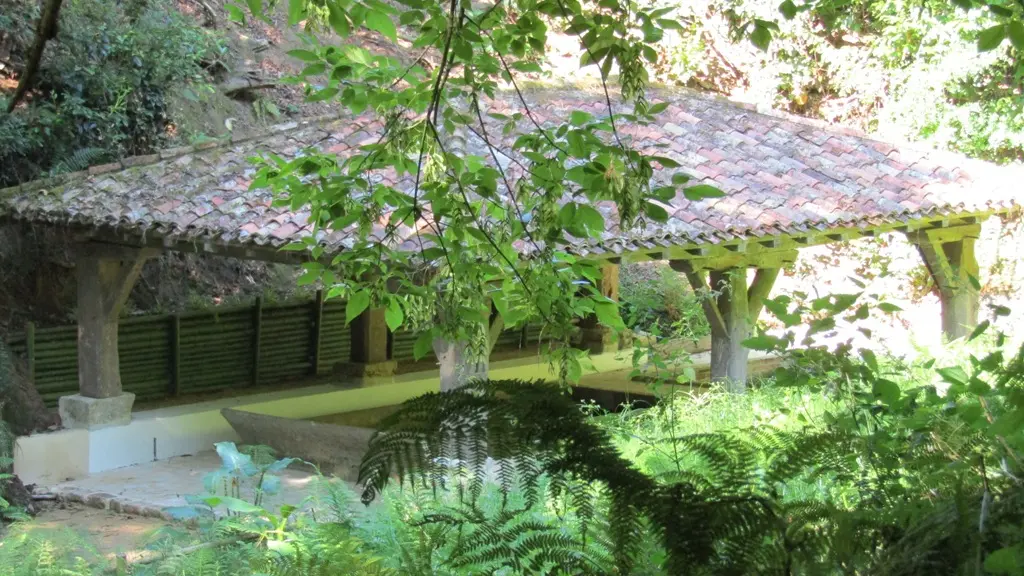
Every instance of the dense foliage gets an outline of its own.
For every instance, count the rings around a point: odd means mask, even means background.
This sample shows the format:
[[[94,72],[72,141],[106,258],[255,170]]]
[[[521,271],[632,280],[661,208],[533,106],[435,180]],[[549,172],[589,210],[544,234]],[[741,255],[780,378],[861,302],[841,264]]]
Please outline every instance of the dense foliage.
[[[350,319],[372,306],[386,309],[389,328],[397,329],[408,315],[406,293],[436,304],[432,328],[415,347],[418,355],[440,346],[457,346],[460,358],[484,359],[491,306],[506,327],[538,319],[563,380],[575,380],[581,372],[580,353],[570,347],[576,320],[594,314],[608,327],[622,328],[615,303],[595,288],[600,272],[595,262],[574,257],[565,246],[590,242],[606,230],[605,216],[592,205],[607,200],[616,204],[615,224],[625,228],[668,218],[664,209],[648,200],[672,198],[690,179],[673,160],[637,150],[617,136],[616,122],[649,123],[664,105],[650,105],[645,96],[650,61],[671,9],[608,2],[598,6],[563,0],[528,0],[484,6],[411,1],[399,9],[375,0],[360,2],[325,2],[331,28],[344,39],[362,25],[394,43],[399,35],[392,17],[398,17],[406,37],[433,65],[410,64],[354,45],[330,45],[311,38],[308,49],[291,53],[309,64],[302,74],[310,99],[333,101],[381,127],[374,140],[347,159],[312,149],[291,161],[268,155],[252,186],[270,186],[289,206],[311,208],[314,231],[351,229],[351,243],[329,265],[309,264],[308,280],[322,278],[332,296],[345,296]],[[537,70],[553,28],[579,38],[587,53],[586,62],[601,69],[608,116],[597,116],[580,110],[547,127],[536,122],[518,86],[524,75]],[[503,87],[523,112],[503,115],[492,105]],[[311,12],[305,1],[295,0],[289,3],[290,21],[296,24]],[[695,198],[721,195],[713,186],[686,187],[687,196]],[[631,107],[628,114],[613,113],[612,98]],[[299,249],[321,250],[312,239]],[[249,6],[255,17],[263,17],[259,6]],[[476,150],[467,146],[471,138],[483,145]]]
[[[678,398],[638,418],[619,418],[603,425],[586,417],[556,389],[540,383],[481,382],[459,391],[416,398],[387,422],[364,461],[365,500],[372,499],[394,474],[409,484],[458,482],[460,501],[471,507],[487,479],[537,499],[541,478],[548,478],[549,504],[565,497],[583,519],[607,518],[603,533],[599,523],[589,534],[607,545],[614,562],[603,567],[602,572],[633,573],[637,562],[650,557],[651,535],[658,538],[666,573],[822,574],[1019,573],[1024,535],[1018,529],[1024,517],[1024,485],[1022,481],[1024,349],[1003,348],[1005,336],[999,334],[977,355],[965,355],[962,364],[951,364],[952,356],[907,365],[843,343],[827,346],[808,341],[789,352],[791,361],[776,373],[773,388],[737,409],[735,398],[724,397],[709,410],[691,408],[692,397]],[[787,324],[833,325],[839,314],[857,316],[864,305],[855,294],[821,298],[803,308],[782,298],[768,306]],[[789,337],[758,336],[748,345],[765,349],[789,349]],[[724,411],[741,417],[716,427],[715,414]],[[562,549],[561,568],[570,569],[578,558]],[[975,334],[981,339],[986,323]]]
[[[619,307],[626,327],[635,331],[663,336],[696,339],[711,333],[700,303],[699,296],[695,294],[681,275],[664,264],[642,263],[623,266],[620,273]]]
[[[171,3],[163,0],[144,2],[116,2],[108,0],[68,0],[62,9],[57,37],[50,42],[28,102],[10,113],[0,112],[0,187],[58,173],[72,171],[127,156],[149,153],[165,145],[170,135],[169,99],[182,93],[192,83],[197,91],[210,80],[206,68],[216,65],[225,48],[217,37],[177,12]],[[32,22],[38,17],[38,3],[7,0],[0,18],[0,36],[11,38],[11,53],[23,56],[31,39]],[[0,107],[6,108],[1,97]]]
[[[680,6],[682,30],[669,36],[658,69],[659,79],[725,94],[761,105],[858,127],[890,139],[925,140],[937,146],[996,161],[1024,159],[1024,66],[1024,13],[1018,2],[869,0],[796,2],[771,0],[732,0],[707,2],[668,2]]]
[[[655,408],[592,416],[551,384],[483,381],[462,390],[416,398],[388,422],[364,461],[365,497],[382,501],[363,509],[344,483],[320,478],[310,489],[310,500],[272,510],[259,503],[276,482],[265,480],[286,464],[263,450],[221,446],[226,467],[210,473],[207,493],[190,499],[199,507],[219,510],[223,517],[198,513],[199,530],[167,529],[151,545],[157,560],[125,568],[123,574],[480,574],[1019,574],[1022,567],[1024,504],[1021,476],[1024,353],[979,330],[976,340],[942,349],[938,360],[925,356],[909,363],[845,345],[798,345],[773,380],[741,397],[720,391],[667,392]],[[67,541],[27,525],[16,525],[0,547],[0,574],[96,574],[112,565],[82,540]],[[860,304],[842,296],[804,309],[783,300],[772,303],[782,318],[855,314]],[[653,358],[644,368],[671,383],[680,365]],[[749,342],[756,347],[782,346],[784,340],[761,336]],[[402,478],[402,488],[387,482],[391,472]]]

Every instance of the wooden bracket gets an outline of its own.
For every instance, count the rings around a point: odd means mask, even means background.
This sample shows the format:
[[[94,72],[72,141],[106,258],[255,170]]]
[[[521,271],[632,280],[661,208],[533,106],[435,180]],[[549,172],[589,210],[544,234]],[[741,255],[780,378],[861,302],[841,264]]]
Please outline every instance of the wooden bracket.
[[[496,309],[495,310],[492,303],[492,310],[488,332],[488,340],[489,350],[493,351],[494,348],[499,338],[505,327],[504,319]]]
[[[710,296],[711,291],[702,273],[695,270],[689,261],[681,260],[672,260],[669,265],[675,270],[681,272],[685,275],[691,287],[700,301],[713,333],[718,334],[727,334],[727,327],[723,317],[716,303]]]
[[[933,279],[943,294],[949,295],[966,287],[969,283],[969,276],[978,277],[978,267],[974,252],[974,242],[980,235],[980,224],[962,226],[924,229],[915,232],[907,233],[908,240],[916,245]]]
[[[757,320],[764,305],[764,300],[768,297],[773,286],[780,272],[780,268],[759,268],[748,290],[748,313],[749,321],[752,325]]]

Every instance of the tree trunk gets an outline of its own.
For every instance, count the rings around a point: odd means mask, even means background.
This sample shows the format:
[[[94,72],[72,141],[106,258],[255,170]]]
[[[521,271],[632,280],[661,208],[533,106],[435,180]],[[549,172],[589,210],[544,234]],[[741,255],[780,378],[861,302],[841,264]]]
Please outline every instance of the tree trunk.
[[[457,389],[475,380],[488,378],[489,358],[473,358],[467,342],[452,342],[442,339],[435,339],[433,347],[439,362],[440,370],[440,390],[444,392]]]
[[[7,113],[12,112],[25,95],[38,72],[46,43],[57,35],[57,25],[59,14],[62,4],[62,0],[46,0],[38,25],[27,63],[16,88],[8,104]]]

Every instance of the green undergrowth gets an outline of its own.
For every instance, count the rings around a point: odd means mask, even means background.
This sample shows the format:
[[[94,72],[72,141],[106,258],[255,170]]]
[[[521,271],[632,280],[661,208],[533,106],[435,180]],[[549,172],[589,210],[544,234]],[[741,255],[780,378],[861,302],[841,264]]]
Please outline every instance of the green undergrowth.
[[[709,544],[712,557],[735,558],[756,573],[817,574],[916,574],[921,573],[1016,574],[1021,535],[1016,523],[1023,507],[1013,471],[1020,433],[1010,428],[1020,384],[1012,356],[1001,369],[990,356],[1000,349],[999,337],[980,335],[971,342],[923,352],[912,361],[867,355],[868,361],[850,359],[839,350],[816,356],[809,347],[788,360],[779,371],[741,395],[715,389],[673,394],[652,408],[595,414],[580,405],[571,420],[595,434],[583,450],[596,449],[605,436],[627,465],[662,487],[691,485],[714,497],[675,520],[698,545],[705,527],[739,520],[715,509],[734,499],[751,498],[779,514],[785,536],[777,549],[775,528],[766,529],[759,512]],[[223,511],[222,518],[197,514],[194,529],[171,526],[153,535],[146,546],[155,561],[120,565],[96,552],[85,536],[34,531],[31,522],[13,525],[0,545],[0,576],[31,574],[173,574],[233,576],[247,574],[439,574],[729,574],[721,560],[699,565],[691,572],[676,572],[657,525],[665,518],[621,517],[608,484],[591,481],[581,467],[576,475],[548,474],[506,446],[511,470],[536,470],[537,478],[517,477],[492,462],[480,470],[469,453],[440,463],[441,474],[418,476],[405,469],[403,482],[389,484],[369,506],[362,506],[354,487],[335,479],[315,478],[304,501],[276,509],[265,509],[262,493],[276,484],[271,475],[288,463],[264,449],[219,447],[226,468],[211,472],[206,493],[190,500]],[[991,430],[970,396],[958,396],[960,385],[982,394],[981,381],[991,388],[981,396],[996,424],[994,444],[986,439]],[[867,377],[875,390],[843,392],[842,378]],[[618,556],[622,526],[631,532],[629,561]],[[544,399],[546,391],[523,384],[524,398]],[[767,570],[781,557],[794,561],[790,571]],[[749,557],[730,542],[737,535],[753,551]],[[978,514],[992,527],[978,540]],[[927,400],[930,389],[951,399],[946,403]],[[572,466],[573,460],[539,460]],[[964,554],[978,560],[960,564]],[[975,467],[993,457],[991,467]]]

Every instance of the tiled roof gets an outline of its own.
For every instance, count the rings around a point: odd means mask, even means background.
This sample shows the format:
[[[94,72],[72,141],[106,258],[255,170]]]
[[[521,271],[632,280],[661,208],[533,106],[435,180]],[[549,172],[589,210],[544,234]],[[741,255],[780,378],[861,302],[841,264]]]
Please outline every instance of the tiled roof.
[[[712,183],[728,195],[691,203],[680,192],[674,201],[663,206],[671,216],[667,223],[619,231],[612,202],[600,205],[609,226],[602,239],[574,245],[576,252],[596,254],[654,250],[661,246],[721,243],[739,238],[799,234],[840,227],[870,227],[955,215],[1008,210],[1013,207],[1012,188],[1019,189],[1024,176],[1021,166],[1000,167],[955,155],[930,153],[897,147],[807,121],[762,114],[737,104],[687,93],[652,93],[651,100],[670,102],[654,125],[642,126],[617,122],[618,133],[640,150],[674,158],[694,177],[692,184]],[[89,171],[0,192],[0,215],[13,219],[161,238],[169,245],[178,242],[205,242],[236,247],[280,246],[309,235],[308,214],[272,205],[270,191],[248,189],[256,170],[248,159],[261,152],[273,152],[289,159],[310,145],[344,156],[356,147],[375,142],[381,125],[369,118],[338,118],[277,127],[266,136],[222,145],[168,150],[157,155],[129,158],[118,164],[93,167]],[[533,115],[540,123],[563,122],[572,110],[586,110],[598,117],[606,113],[602,97],[568,92],[539,92],[529,97]],[[351,231],[339,230],[320,236],[328,254],[345,249]],[[492,112],[515,112],[517,101],[510,96],[490,103]],[[471,136],[466,146],[481,154],[482,141]],[[501,144],[514,159],[510,141]],[[412,229],[403,231],[411,248]],[[489,134],[501,133],[495,125]]]

